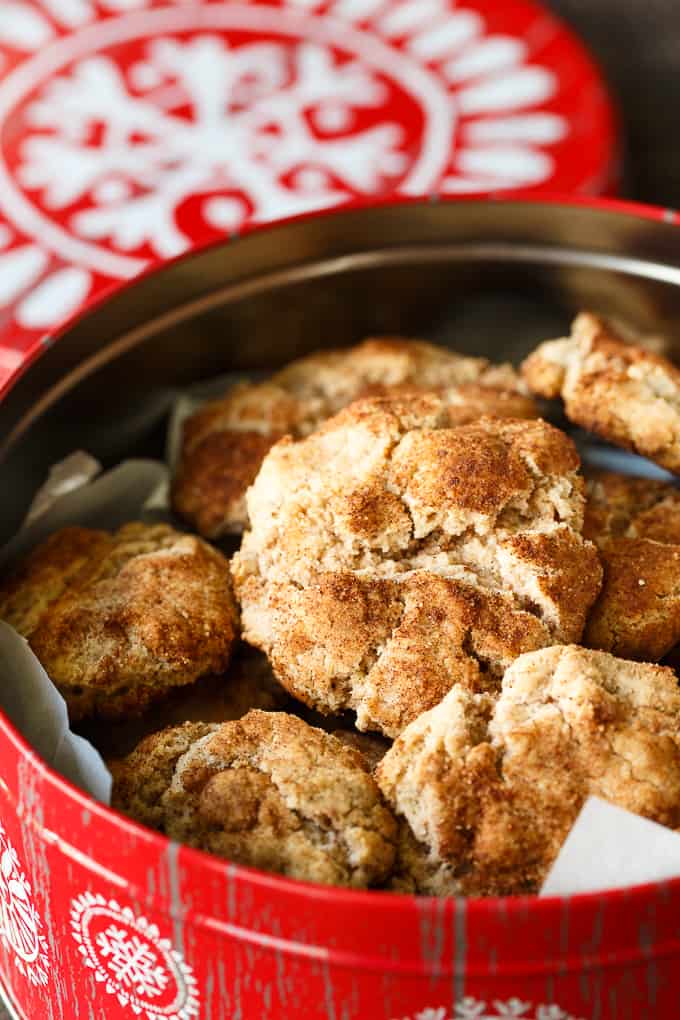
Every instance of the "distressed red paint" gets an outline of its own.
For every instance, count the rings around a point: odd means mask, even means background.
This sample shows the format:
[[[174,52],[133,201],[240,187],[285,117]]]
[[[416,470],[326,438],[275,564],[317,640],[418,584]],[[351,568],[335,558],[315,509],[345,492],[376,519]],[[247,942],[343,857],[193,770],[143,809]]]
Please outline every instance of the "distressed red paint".
[[[30,752],[5,720],[0,719],[1,816],[6,837],[30,885],[32,901],[46,937],[47,980],[34,982],[17,965],[17,954],[4,930],[0,945],[1,978],[20,1014],[28,1018],[116,1020],[133,1017],[129,994],[149,1017],[205,1018],[211,1020],[297,1017],[313,1020],[347,1017],[359,1020],[505,1016],[560,1020],[571,1018],[624,1020],[677,1017],[678,909],[680,882],[565,900],[501,900],[458,902],[334,890],[291,882],[230,865],[172,844],[96,804],[49,771]],[[117,979],[110,947],[100,936],[112,927],[123,933],[119,941],[143,945],[163,987],[155,997]],[[94,951],[83,952],[83,913],[98,913],[88,932]],[[492,1003],[509,1004],[515,1000],[527,1009],[496,1013]]]

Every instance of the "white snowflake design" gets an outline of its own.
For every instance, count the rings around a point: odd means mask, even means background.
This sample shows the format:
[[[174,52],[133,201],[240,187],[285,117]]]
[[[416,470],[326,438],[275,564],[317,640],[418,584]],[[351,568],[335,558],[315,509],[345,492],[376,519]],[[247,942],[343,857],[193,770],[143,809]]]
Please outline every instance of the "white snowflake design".
[[[490,1003],[470,997],[466,997],[455,1005],[452,1013],[445,1007],[427,1007],[410,1017],[405,1017],[401,1020],[579,1020],[556,1005],[534,1005],[518,998],[512,998],[506,1001],[494,1000]]]
[[[199,1015],[199,996],[193,971],[167,938],[161,937],[158,927],[142,916],[136,915],[131,909],[101,895],[87,892],[73,899],[71,907],[71,933],[78,946],[84,965],[93,971],[96,982],[104,986],[106,992],[116,997],[121,1006],[128,1006],[135,1015],[145,1014],[148,1020],[188,1020]]]
[[[556,173],[551,148],[569,136],[570,124],[562,115],[543,108],[554,100],[560,86],[552,71],[535,63],[524,41],[489,31],[481,14],[449,0],[404,0],[389,6],[382,0],[274,0],[259,3],[134,0],[25,0],[0,19],[0,62],[3,46],[22,56],[17,68],[0,80],[0,121],[13,122],[17,145],[0,156],[0,317],[11,324],[4,336],[49,331],[115,280],[132,278],[155,261],[182,253],[194,244],[237,231],[248,221],[264,222],[371,194],[462,194],[542,185]],[[14,373],[9,353],[0,357],[0,385]]]
[[[47,940],[42,933],[43,923],[33,901],[31,886],[20,866],[18,856],[0,822],[0,936],[12,951],[17,970],[36,986],[45,986],[48,982],[48,965]]]
[[[107,965],[117,981],[126,988],[131,988],[137,996],[153,998],[161,994],[168,984],[169,978],[162,965],[158,965],[158,957],[146,942],[142,940],[136,935],[130,937],[128,931],[112,924],[106,931],[97,935],[96,942],[101,960],[111,957]]]
[[[238,230],[246,220],[265,221],[339,203],[355,192],[370,194],[407,167],[407,157],[398,150],[402,131],[397,123],[384,123],[348,136],[326,133],[351,126],[358,108],[379,106],[385,98],[380,80],[356,61],[340,64],[324,46],[302,42],[291,50],[282,44],[257,42],[233,48],[218,36],[204,35],[185,42],[164,37],[149,42],[145,60],[131,67],[127,77],[108,56],[87,57],[69,74],[51,82],[42,98],[28,109],[28,120],[35,129],[52,131],[27,137],[18,174],[23,187],[39,190],[47,209],[63,209],[86,198],[92,206],[71,217],[70,230],[87,240],[110,241],[116,248],[129,252],[148,242],[157,256],[169,258],[185,250],[190,240],[177,226],[176,211],[192,194],[213,193],[203,204],[203,215],[216,228]],[[105,122],[102,143],[95,147],[83,145],[95,124]]]

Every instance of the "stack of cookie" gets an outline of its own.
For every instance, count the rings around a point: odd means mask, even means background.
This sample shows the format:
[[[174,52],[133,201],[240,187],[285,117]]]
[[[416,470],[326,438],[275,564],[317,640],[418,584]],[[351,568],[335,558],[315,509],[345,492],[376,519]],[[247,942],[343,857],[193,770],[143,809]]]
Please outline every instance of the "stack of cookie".
[[[543,343],[521,371],[419,342],[385,338],[300,360],[263,383],[241,385],[188,419],[173,489],[173,509],[200,537],[163,525],[130,524],[114,535],[74,528],[56,533],[0,584],[0,615],[24,635],[81,724],[107,753],[114,777],[113,806],[168,836],[242,864],[316,882],[440,895],[498,895],[537,892],[588,794],[595,794],[672,828],[680,828],[680,692],[673,668],[658,664],[680,641],[680,494],[672,484],[601,473],[585,480],[572,438],[540,417],[535,398],[562,398],[569,421],[680,472],[680,373],[668,360],[622,340],[596,316],[582,314],[567,339]],[[231,562],[210,542],[244,532]]]

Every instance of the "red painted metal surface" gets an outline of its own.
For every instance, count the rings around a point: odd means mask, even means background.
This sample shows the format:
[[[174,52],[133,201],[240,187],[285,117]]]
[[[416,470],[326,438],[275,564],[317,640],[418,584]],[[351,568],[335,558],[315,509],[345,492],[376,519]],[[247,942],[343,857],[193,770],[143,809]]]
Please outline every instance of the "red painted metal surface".
[[[151,1020],[410,1020],[573,1020],[676,1020],[680,1015],[680,989],[676,978],[680,954],[680,880],[621,891],[559,899],[439,900],[315,887],[242,868],[176,845],[93,802],[46,767],[0,715],[0,975],[20,1016],[35,1020],[129,1020],[136,1015]],[[675,214],[628,203],[580,201],[638,219],[671,220]]]
[[[680,999],[675,975],[680,954],[679,926],[680,881],[619,892],[551,900],[448,901],[325,889],[259,874],[174,845],[95,804],[54,775],[33,756],[4,720],[0,720],[1,817],[0,896],[3,929],[0,944],[0,972],[21,1017],[78,1020],[129,1020],[134,1016],[215,1020],[270,1018],[389,1020],[482,1020],[513,1017],[525,1020],[637,1020],[678,1017]]]
[[[372,195],[460,195],[522,190],[596,195],[615,191],[619,173],[617,120],[600,73],[576,36],[532,0],[135,0],[26,0],[4,4],[0,21],[0,281],[0,373],[11,372],[38,338],[114,283],[135,277],[143,269],[255,222],[262,223]]]

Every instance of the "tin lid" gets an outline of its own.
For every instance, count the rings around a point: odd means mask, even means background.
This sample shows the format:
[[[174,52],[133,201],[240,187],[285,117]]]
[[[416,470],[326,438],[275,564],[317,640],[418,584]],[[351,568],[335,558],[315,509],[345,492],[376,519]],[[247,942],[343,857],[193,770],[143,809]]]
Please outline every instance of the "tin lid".
[[[513,191],[597,194],[612,190],[616,183],[617,123],[601,77],[580,42],[558,21],[531,0],[256,0],[245,2],[127,0],[11,0],[0,19],[0,373],[12,372],[39,338],[106,289],[154,264],[255,222],[264,222],[373,195],[472,194]]]

